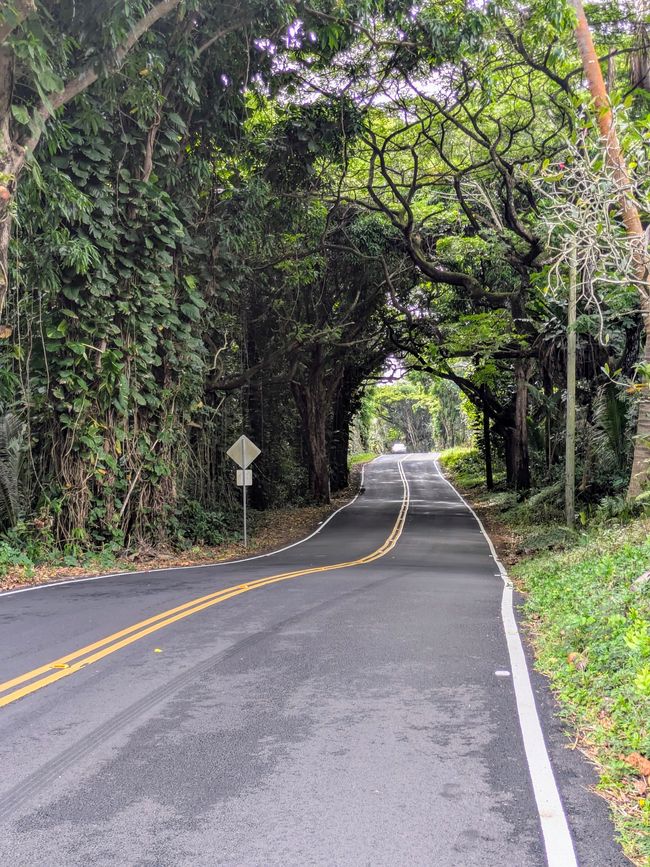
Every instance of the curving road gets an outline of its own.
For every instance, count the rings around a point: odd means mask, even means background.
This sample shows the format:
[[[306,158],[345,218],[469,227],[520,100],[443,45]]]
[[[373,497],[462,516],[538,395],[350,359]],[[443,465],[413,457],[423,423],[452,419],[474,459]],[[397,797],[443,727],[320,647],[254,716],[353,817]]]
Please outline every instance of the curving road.
[[[628,864],[615,843],[605,804],[588,790],[596,779],[583,757],[568,749],[545,684],[527,669],[512,614],[511,595],[474,515],[439,473],[431,456],[381,457],[366,468],[366,492],[305,542],[268,556],[230,564],[105,577],[0,595],[0,862],[4,865],[119,865],[435,865],[439,867],[572,867],[608,867]]]

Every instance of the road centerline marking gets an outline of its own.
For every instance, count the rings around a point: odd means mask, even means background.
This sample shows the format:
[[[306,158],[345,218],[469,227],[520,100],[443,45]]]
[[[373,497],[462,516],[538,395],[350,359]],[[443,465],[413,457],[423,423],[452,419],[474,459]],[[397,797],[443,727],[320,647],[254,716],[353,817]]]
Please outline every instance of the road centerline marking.
[[[397,465],[403,488],[403,494],[397,518],[388,536],[379,548],[364,557],[329,565],[296,570],[236,584],[186,602],[178,606],[145,619],[0,684],[0,709],[89,665],[173,623],[227,600],[265,586],[312,574],[337,570],[370,563],[384,556],[394,548],[402,533],[410,502],[410,488],[402,465],[403,458]]]

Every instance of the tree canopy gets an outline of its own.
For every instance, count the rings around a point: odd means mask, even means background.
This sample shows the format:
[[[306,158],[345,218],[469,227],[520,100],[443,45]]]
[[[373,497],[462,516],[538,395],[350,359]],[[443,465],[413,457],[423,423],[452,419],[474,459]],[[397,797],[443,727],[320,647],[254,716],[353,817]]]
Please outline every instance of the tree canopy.
[[[645,232],[650,105],[647,22],[626,4],[609,3],[584,10],[578,2],[404,4],[398,0],[316,0],[304,3],[208,0],[96,0],[87,3],[2,0],[0,21],[0,518],[5,530],[63,545],[191,544],[200,512],[226,524],[238,500],[224,451],[243,430],[264,449],[255,471],[253,502],[258,509],[308,499],[323,502],[347,484],[350,435],[387,449],[395,431],[407,432],[412,450],[454,445],[473,431],[493,478],[493,464],[521,497],[562,477],[567,411],[567,307],[572,255],[578,265],[577,356],[578,492],[583,506],[613,494],[644,495],[650,454],[650,358],[647,253],[630,215],[633,209]],[[585,32],[593,39],[604,75],[600,98],[583,68]],[[409,375],[400,385],[382,384],[388,358]],[[372,434],[363,413],[379,420]],[[611,120],[604,128],[602,98]]]

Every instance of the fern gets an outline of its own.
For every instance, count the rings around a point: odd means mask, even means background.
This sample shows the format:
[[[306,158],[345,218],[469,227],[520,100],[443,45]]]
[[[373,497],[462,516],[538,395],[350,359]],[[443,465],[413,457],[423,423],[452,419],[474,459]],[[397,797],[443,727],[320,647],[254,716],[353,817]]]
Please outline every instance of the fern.
[[[624,471],[629,458],[628,413],[628,404],[616,386],[610,383],[601,391],[594,413],[595,429],[595,440],[599,461],[605,465],[609,465],[614,470],[620,472]]]
[[[8,413],[0,417],[0,524],[5,530],[14,526],[18,519],[20,510],[20,473],[22,460],[24,440],[23,426],[15,415]]]

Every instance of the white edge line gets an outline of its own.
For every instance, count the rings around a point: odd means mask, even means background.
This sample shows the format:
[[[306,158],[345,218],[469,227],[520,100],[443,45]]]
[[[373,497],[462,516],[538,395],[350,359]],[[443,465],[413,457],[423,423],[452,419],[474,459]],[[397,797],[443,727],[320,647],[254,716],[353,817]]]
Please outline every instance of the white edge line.
[[[4,597],[16,594],[41,590],[67,585],[85,583],[106,578],[144,575],[163,572],[196,569],[205,569],[238,564],[273,556],[307,542],[323,530],[326,525],[337,515],[342,511],[353,505],[359,497],[364,484],[365,470],[367,465],[374,462],[376,458],[363,465],[359,487],[359,491],[354,498],[336,510],[309,535],[304,538],[286,546],[261,554],[236,560],[229,560],[183,566],[173,566],[133,571],[125,571],[85,577],[65,579],[60,581],[38,584],[27,587],[0,592],[0,600]]]
[[[513,601],[513,586],[490,538],[476,512],[442,473],[435,458],[434,465],[439,476],[454,492],[476,519],[482,533],[487,541],[504,583],[501,606],[501,613],[509,655],[521,732],[544,840],[548,867],[577,867],[577,861],[569,827],[547,749],[535,700],[525,655],[514,612]]]

